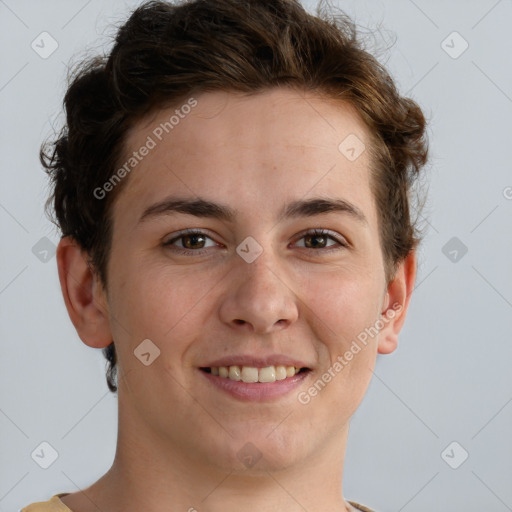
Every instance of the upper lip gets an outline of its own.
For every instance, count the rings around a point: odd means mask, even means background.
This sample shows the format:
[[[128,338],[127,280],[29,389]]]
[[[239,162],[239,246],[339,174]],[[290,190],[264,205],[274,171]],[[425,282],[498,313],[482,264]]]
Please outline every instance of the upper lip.
[[[228,356],[221,358],[200,366],[202,368],[227,366],[248,366],[260,368],[271,366],[294,366],[300,368],[309,368],[311,366],[299,360],[285,355],[274,354],[262,357],[259,357],[248,355]]]

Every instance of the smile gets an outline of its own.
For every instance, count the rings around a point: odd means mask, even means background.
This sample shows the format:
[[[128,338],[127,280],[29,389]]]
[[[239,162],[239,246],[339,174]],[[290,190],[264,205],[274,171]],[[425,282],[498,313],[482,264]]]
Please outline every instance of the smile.
[[[308,368],[300,368],[293,366],[285,366],[281,365],[275,366],[268,366],[260,368],[249,366],[243,366],[233,365],[231,366],[209,367],[201,368],[201,370],[214,376],[235,381],[240,381],[246,383],[271,383],[289,378],[294,376],[302,371],[306,371]]]

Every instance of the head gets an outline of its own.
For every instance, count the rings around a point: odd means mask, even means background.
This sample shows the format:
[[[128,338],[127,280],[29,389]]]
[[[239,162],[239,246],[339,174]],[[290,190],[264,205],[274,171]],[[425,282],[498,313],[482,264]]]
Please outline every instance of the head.
[[[356,366],[342,378],[354,377],[355,400],[347,409],[347,414],[357,406],[370,378],[367,370],[376,352],[392,352],[403,320],[414,275],[414,253],[420,237],[411,216],[410,191],[427,159],[424,116],[415,102],[400,95],[387,71],[358,42],[353,24],[343,15],[331,18],[310,16],[295,0],[197,0],[176,5],[153,1],[139,7],[119,30],[111,53],[84,63],[73,76],[65,97],[66,125],[56,141],[41,150],[42,161],[53,181],[54,192],[49,201],[63,236],[87,264],[75,277],[84,299],[97,297],[92,316],[70,313],[83,341],[102,350],[109,362],[107,381],[110,391],[117,391],[116,372],[118,361],[131,391],[146,382],[163,391],[162,376],[175,370],[178,382],[188,381],[172,363],[181,358],[183,368],[212,361],[233,351],[232,341],[240,336],[243,350],[259,350],[263,337],[285,350],[301,337],[297,352],[313,366],[325,369],[347,350],[363,326],[368,328],[397,302],[402,309],[369,344],[368,356],[358,358],[367,371],[358,382]],[[337,226],[351,255],[289,258],[280,248],[314,217],[309,214],[278,221],[282,207],[294,201],[332,196],[345,199],[343,224]],[[151,216],[139,222],[144,211],[167,197],[205,199],[240,212],[228,222],[210,205],[195,205],[211,212],[200,222],[206,235],[218,243],[201,256],[162,255],[162,243],[178,245],[169,237],[194,217]],[[143,339],[151,339],[164,356],[147,368],[160,368],[159,378],[143,380],[142,365],[132,354]],[[232,251],[249,236],[264,250],[251,264]],[[209,345],[204,332],[211,332],[218,344]],[[324,214],[336,215],[331,206],[323,205]],[[188,332],[188,344],[178,347]],[[353,305],[364,303],[361,314]],[[276,322],[265,323],[275,312]],[[203,290],[191,289],[191,281]]]

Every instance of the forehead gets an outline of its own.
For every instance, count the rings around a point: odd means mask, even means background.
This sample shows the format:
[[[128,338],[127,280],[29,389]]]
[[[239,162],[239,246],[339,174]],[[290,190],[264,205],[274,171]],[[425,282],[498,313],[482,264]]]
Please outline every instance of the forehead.
[[[287,89],[274,89],[251,95],[222,91],[204,93],[193,98],[187,98],[169,108],[157,110],[136,123],[127,135],[125,143],[125,160],[145,146],[152,147],[129,174],[122,202],[145,205],[173,192],[181,196],[228,195],[232,201],[247,205],[259,198],[270,207],[286,195],[293,199],[305,196],[308,192],[327,193],[337,188],[352,197],[353,201],[362,201],[369,187],[368,158],[368,132],[354,107],[347,103],[328,98],[318,93],[308,93]]]
[[[298,148],[311,146],[322,147],[336,147],[349,134],[358,135],[362,141],[367,138],[368,132],[355,107],[347,101],[333,99],[318,91],[305,92],[289,88],[275,88],[263,92],[248,94],[230,91],[215,91],[203,93],[194,97],[184,98],[171,107],[154,110],[136,123],[126,135],[126,148],[132,148],[147,135],[151,135],[157,143],[172,144],[173,140],[181,140],[186,137],[189,145],[181,148],[187,150],[196,142],[215,147],[245,148],[244,140],[253,145],[267,145],[276,141]],[[229,142],[233,140],[238,141],[237,147]]]

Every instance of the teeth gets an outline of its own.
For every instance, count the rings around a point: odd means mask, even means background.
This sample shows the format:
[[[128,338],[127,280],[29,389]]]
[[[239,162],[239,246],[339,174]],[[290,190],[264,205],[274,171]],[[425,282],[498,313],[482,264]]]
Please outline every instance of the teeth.
[[[243,382],[250,383],[254,383],[258,382],[258,369],[259,368],[243,366],[241,374],[241,379]]]
[[[276,369],[276,380],[284,380],[287,376],[287,372],[286,367],[282,366],[277,366]]]
[[[276,370],[274,366],[268,366],[270,367],[266,367],[259,370],[259,376],[258,381],[261,382],[275,382],[276,380]]]
[[[239,381],[241,380],[241,371],[239,366],[230,366],[229,369],[228,378],[232,380]]]
[[[242,367],[235,365],[227,367],[223,366],[210,368],[211,374],[217,376],[247,383],[271,383],[277,380],[283,380],[288,377],[292,377],[300,371],[300,368],[292,366],[271,366],[260,368],[245,366]]]

